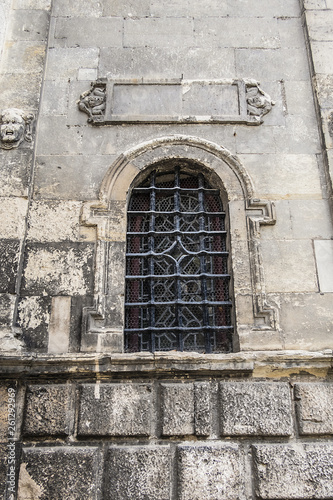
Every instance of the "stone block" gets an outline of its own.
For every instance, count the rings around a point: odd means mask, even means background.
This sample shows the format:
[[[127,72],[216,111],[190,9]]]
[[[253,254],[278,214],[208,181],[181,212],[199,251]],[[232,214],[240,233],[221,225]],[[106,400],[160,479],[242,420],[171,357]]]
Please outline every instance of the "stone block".
[[[272,435],[288,436],[292,434],[292,411],[289,385],[284,383],[264,383],[259,382],[255,383],[243,382],[235,383],[227,382],[220,384],[221,410],[220,418],[222,435]]]
[[[12,323],[14,311],[16,295],[6,294],[4,294],[0,293],[0,326],[7,327],[5,326],[10,326]]]
[[[204,3],[200,2],[192,2],[189,0],[183,0],[181,3],[176,0],[170,0],[166,6],[158,0],[152,0],[151,5],[151,15],[159,17],[168,16],[184,17],[205,18],[223,17],[228,16],[232,17],[249,18],[281,17],[285,16],[294,17],[300,15],[300,10],[297,2],[281,2],[278,0],[272,0],[269,2],[255,2],[248,0],[242,0],[242,2],[237,4],[232,0],[225,0],[222,2],[217,2],[214,0],[208,0]]]
[[[304,47],[304,33],[300,17],[298,18],[282,17],[278,19],[278,29],[281,47],[284,48],[300,48]]]
[[[98,64],[99,49],[95,48],[54,48],[48,52],[48,63],[45,76],[45,80],[53,80],[75,78],[77,74],[78,69],[83,68],[90,68],[92,69],[97,68]]]
[[[0,105],[1,109],[6,109],[10,102],[10,106],[25,110],[28,109],[38,109],[40,96],[40,90],[42,82],[42,73],[14,73],[10,74],[6,73],[0,76],[1,93],[0,96]],[[11,151],[12,155],[15,151]],[[19,152],[16,149],[15,153]],[[8,151],[5,152],[8,156]]]
[[[263,126],[259,128],[255,127],[238,127],[235,132],[236,134],[236,152],[241,155],[248,153],[252,155],[256,155],[259,154],[263,155],[267,154],[271,154],[271,155],[276,153],[276,147],[275,143],[272,139],[273,127],[265,127]]]
[[[48,329],[51,307],[51,297],[29,296],[31,297],[24,297],[19,300],[18,309],[18,324],[22,330],[23,335],[22,336],[27,350],[35,350],[45,352],[47,351],[48,341]]]
[[[37,10],[41,9],[50,10],[51,8],[51,0],[13,0],[13,9],[28,9]]]
[[[107,461],[106,499],[119,500],[126,500],[131,499],[142,500],[146,499],[155,500],[170,500],[171,464],[170,450],[169,446],[119,446],[110,448]]]
[[[15,388],[15,384],[11,385],[7,383],[1,383],[0,388],[0,443],[2,442],[7,443],[9,435],[8,433],[9,429],[9,416],[10,418],[9,409],[9,401],[11,405],[11,409],[14,409],[13,404],[13,393],[12,391],[8,392],[9,387]]]
[[[320,181],[318,173],[318,166],[316,156],[308,154],[279,154],[275,155],[263,154],[240,154],[240,159],[249,173],[254,182],[256,196],[259,198],[266,198],[275,200],[282,199],[322,199]]]
[[[66,241],[79,241],[79,232],[80,212],[82,203],[74,201],[33,201],[30,208],[29,215],[29,223],[28,240],[33,241],[45,242]]]
[[[203,6],[200,2],[191,2],[188,0],[183,0],[181,3],[176,0],[171,0],[165,5],[158,0],[151,0],[151,5],[150,7],[151,15],[155,17],[204,17],[208,16],[212,18],[216,16],[223,16],[227,15],[227,9],[224,2],[217,3],[215,0],[207,0]]]
[[[42,41],[47,39],[48,26],[49,20],[49,15],[47,10],[18,9],[14,11],[11,18],[11,24],[7,38],[8,40],[35,41]]]
[[[262,255],[266,278],[265,283],[267,292],[313,292],[318,291],[318,288],[312,242],[305,240],[277,241],[270,241],[266,240],[261,242]]]
[[[314,99],[312,87],[310,81],[285,81],[284,83],[287,113],[293,115],[301,115],[305,116],[310,115],[312,118],[315,114]]]
[[[2,150],[0,153],[0,183],[1,193],[3,197],[15,196],[20,197],[26,197],[28,193],[28,178],[32,160],[32,152],[19,150],[11,151],[6,151]],[[23,201],[12,201],[10,205],[14,206],[17,202],[22,209]],[[7,153],[7,157],[6,155],[2,153]]]
[[[103,16],[116,16],[125,18],[128,17],[147,17],[151,14],[150,6],[151,0],[114,0],[111,2],[103,0],[102,5],[103,3]],[[153,12],[152,14],[154,17],[155,15]],[[167,6],[164,7],[167,8]]]
[[[58,155],[60,156],[72,154],[73,155],[82,153],[85,149],[85,145],[83,145],[83,129],[76,127],[69,127],[65,116],[44,116],[46,115],[40,117],[38,124],[38,132],[40,136],[37,146],[37,155]],[[53,141],[49,141],[51,136],[55,138]],[[86,151],[86,154],[90,154],[90,152]],[[62,159],[59,157],[58,161]]]
[[[331,305],[332,303],[332,298],[331,294],[308,293],[294,293],[292,294],[281,294],[277,296],[268,296],[268,300],[273,300],[279,307],[280,326],[284,333],[284,348],[296,350],[300,349],[314,351],[332,348],[332,329],[333,313]],[[292,329],[289,325],[293,325]]]
[[[254,48],[275,49],[280,46],[278,27],[276,19],[254,18],[249,19],[245,17],[210,17],[208,18],[202,18],[194,21],[195,38],[197,45],[208,46],[214,46],[228,48],[232,47],[237,48],[245,47]]]
[[[273,226],[261,226],[260,232],[261,234],[261,239],[274,239],[282,240],[303,239],[303,240],[316,238],[323,239],[327,239],[331,237],[332,233],[332,228],[330,222],[329,208],[327,200],[314,200],[310,199],[304,200],[277,200],[274,202],[276,210],[276,224]]]
[[[101,17],[103,10],[103,4],[105,0],[102,1],[98,0],[79,0],[74,3],[72,2],[70,3],[66,0],[58,0],[53,7],[53,16],[58,17],[79,17],[84,15],[86,18],[93,17]]]
[[[208,436],[212,431],[212,421],[211,423],[212,415],[212,405],[211,384],[206,382],[196,382],[194,386],[194,390],[195,402],[194,406],[195,420],[195,434],[199,436]]]
[[[57,297],[52,297],[51,306],[51,312],[49,326],[48,352],[54,354],[60,354],[67,353],[69,350],[71,323],[71,297],[61,296]]]
[[[99,74],[116,78],[137,78],[138,74],[144,78],[153,78],[157,79],[166,78],[180,78],[182,74],[184,78],[193,79],[206,79],[208,74],[210,78],[221,78],[221,67],[223,67],[223,78],[235,78],[235,64],[234,49],[206,48],[207,47],[191,48],[189,47],[183,48],[181,41],[179,47],[170,47],[167,51],[161,47],[152,48],[148,47],[126,48],[101,48],[100,55]]]
[[[0,233],[2,237],[6,239],[21,239],[24,237],[25,229],[25,218],[27,210],[28,204],[28,200],[24,198],[14,197],[8,197],[4,198],[0,198]]]
[[[16,287],[16,279],[19,259],[20,247],[20,242],[17,240],[1,240],[0,243],[0,293],[7,293],[14,294]]]
[[[232,0],[225,0],[222,5],[225,10],[223,15],[227,15],[237,17],[251,17],[249,18],[258,17],[296,17],[300,16],[300,7],[297,1],[292,1],[282,2],[279,0],[272,0],[269,2],[258,1],[254,2],[250,0],[243,0],[240,4],[236,3]]]
[[[151,425],[153,398],[152,391],[152,386],[149,384],[86,384],[81,386],[80,397],[78,434],[82,436],[92,435],[127,436],[133,436],[137,435],[148,436],[151,434]]]
[[[93,200],[98,199],[99,190],[104,176],[116,157],[111,155],[82,156],[78,155],[70,155],[66,156],[39,156],[37,160],[35,183],[35,199],[46,198],[60,200],[76,199],[79,200]]]
[[[97,80],[97,78],[98,74],[97,69],[83,68],[79,68],[77,78],[78,81],[93,81]]]
[[[63,384],[51,384],[49,385],[31,385],[27,387],[26,396],[24,417],[23,432],[25,435],[36,436],[55,436],[68,435],[70,432],[70,425],[74,419],[72,412],[73,391],[71,386]]]
[[[325,9],[326,7],[326,1],[324,0],[304,0],[304,5],[305,9],[309,10],[316,9]]]
[[[89,294],[93,288],[93,274],[94,264],[93,259],[94,245],[90,243],[28,243],[26,249],[26,258],[22,283],[22,291],[23,295],[82,295]]]
[[[43,96],[41,104],[41,115],[65,115],[67,112],[68,104],[68,100],[69,84],[67,80],[65,81],[60,80],[56,81],[45,81],[43,89]]]
[[[99,493],[100,489],[99,466],[99,453],[97,448],[89,447],[77,447],[62,446],[50,448],[28,448],[24,449],[20,469],[18,488],[18,500],[24,500],[28,498],[35,498],[41,500],[57,500],[61,498],[68,500],[96,500],[100,498]]]
[[[333,242],[330,238],[330,240],[314,240],[314,246],[316,265],[318,274],[319,288],[321,292],[333,292]]]
[[[14,41],[9,43],[7,49],[3,54],[3,63],[5,68],[10,68],[11,73],[42,73],[44,66],[44,61],[46,48],[44,43],[36,41]]]
[[[190,47],[196,45],[194,38],[193,23],[191,19],[183,18],[143,18],[139,19],[124,19],[124,47],[155,47],[164,48]]]
[[[195,429],[194,424],[194,388],[192,383],[183,384],[179,383],[177,384],[161,384],[162,398],[162,433],[164,436],[179,435],[189,435],[193,434]]]
[[[244,489],[245,480],[243,460],[237,445],[228,444],[213,444],[209,443],[197,445],[186,444],[178,446],[178,498],[181,500],[213,500],[220,498],[226,500],[232,500],[234,499],[245,500]]]
[[[306,12],[305,16],[306,16],[307,27],[309,35],[310,41],[319,41],[332,42],[332,32],[330,28],[333,22],[333,11],[323,10],[325,11],[314,11]]]
[[[59,17],[56,21],[54,38],[52,42],[56,47],[122,47],[122,40],[123,18],[108,18],[104,17],[100,18],[88,17],[70,17],[72,18]]]
[[[273,131],[273,137],[278,152],[282,153],[299,154],[297,155],[306,154],[316,154],[321,151],[318,130],[318,124],[314,115],[310,116],[292,115],[286,117],[286,127],[275,127]]]
[[[311,44],[312,54],[312,58],[315,72],[318,73],[332,75],[333,71],[333,41],[320,42],[314,41]]]
[[[332,468],[333,458],[333,446],[322,444],[307,444],[303,446],[299,445],[260,445],[254,446],[254,467],[256,482],[255,490],[259,498],[264,499],[281,499],[285,500],[294,499],[301,499],[301,500],[313,498],[322,499],[327,499],[332,498],[333,470]]]
[[[260,81],[278,81],[282,79],[287,80],[298,80],[296,81],[307,80],[310,78],[308,66],[307,55],[304,47],[302,48],[282,48],[278,50],[272,49],[236,49],[235,53],[237,77],[242,78],[247,78],[253,74],[253,68],[256,68],[255,74],[255,78]]]
[[[295,385],[295,396],[298,401],[297,404],[297,412],[300,434],[311,434],[315,435],[326,434],[333,434],[333,384],[304,383],[300,383]]]

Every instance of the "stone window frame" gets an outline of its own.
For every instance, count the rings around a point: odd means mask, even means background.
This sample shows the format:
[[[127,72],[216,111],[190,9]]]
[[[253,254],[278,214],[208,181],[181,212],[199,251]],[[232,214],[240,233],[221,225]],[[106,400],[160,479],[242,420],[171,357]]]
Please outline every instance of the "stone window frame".
[[[274,204],[268,200],[261,200],[254,197],[254,188],[250,176],[238,158],[225,148],[207,140],[196,137],[180,135],[172,135],[144,142],[120,155],[108,170],[102,182],[98,199],[84,203],[81,214],[81,225],[96,227],[96,243],[94,305],[83,309],[81,340],[81,352],[93,352],[122,353],[123,348],[126,226],[127,206],[131,189],[144,170],[151,169],[158,162],[174,159],[181,159],[201,165],[212,182],[217,182],[221,189],[223,205],[228,208],[230,228],[230,248],[232,265],[235,315],[234,351],[269,350],[283,350],[281,334],[278,324],[278,312],[275,306],[269,303],[265,291],[264,272],[261,252],[260,225],[273,225],[276,221]],[[114,320],[111,325],[107,315],[111,309]]]

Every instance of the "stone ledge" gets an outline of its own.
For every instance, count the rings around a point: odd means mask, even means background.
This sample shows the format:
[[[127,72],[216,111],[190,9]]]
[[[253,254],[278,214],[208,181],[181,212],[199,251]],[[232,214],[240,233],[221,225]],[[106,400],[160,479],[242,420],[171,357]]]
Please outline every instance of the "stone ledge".
[[[3,353],[0,357],[0,378],[27,377],[43,374],[44,377],[61,376],[65,375],[74,377],[90,377],[97,374],[101,377],[114,376],[120,375],[124,377],[135,374],[141,377],[167,374],[180,375],[184,374],[214,376],[224,375],[235,376],[244,376],[256,378],[279,378],[300,375],[309,375],[324,378],[333,372],[332,366],[333,350],[315,352],[303,351],[267,351],[245,352],[226,354],[208,354],[171,352],[165,353],[149,353],[115,354],[108,356],[104,354],[68,354],[58,355],[25,353],[20,356],[13,353]]]

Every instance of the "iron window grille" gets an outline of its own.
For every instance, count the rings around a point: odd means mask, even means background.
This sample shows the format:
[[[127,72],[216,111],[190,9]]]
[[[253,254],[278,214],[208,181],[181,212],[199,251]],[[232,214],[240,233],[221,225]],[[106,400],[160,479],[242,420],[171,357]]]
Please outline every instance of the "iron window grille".
[[[228,255],[226,240],[225,216],[219,190],[211,187],[201,173],[195,174],[180,164],[171,170],[165,171],[154,170],[141,185],[133,189],[129,204],[126,258],[125,319],[125,348],[126,352],[151,351],[166,351],[231,352],[233,326],[231,320],[230,275],[228,271]]]

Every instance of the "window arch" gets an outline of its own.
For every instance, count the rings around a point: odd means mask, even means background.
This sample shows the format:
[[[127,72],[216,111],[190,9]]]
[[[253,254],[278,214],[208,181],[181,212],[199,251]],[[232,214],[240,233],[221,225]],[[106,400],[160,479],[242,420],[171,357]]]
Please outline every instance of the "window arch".
[[[149,351],[167,351],[230,352],[232,348],[232,304],[231,283],[226,217],[219,189],[210,185],[198,165],[194,166],[188,161],[170,161],[160,163],[132,191],[128,209],[126,255],[125,316],[125,348],[126,352]]]

